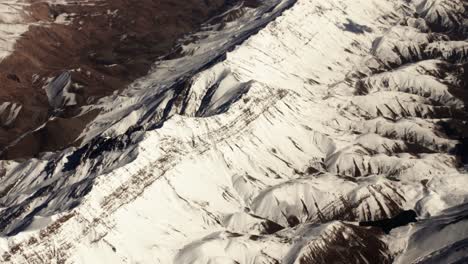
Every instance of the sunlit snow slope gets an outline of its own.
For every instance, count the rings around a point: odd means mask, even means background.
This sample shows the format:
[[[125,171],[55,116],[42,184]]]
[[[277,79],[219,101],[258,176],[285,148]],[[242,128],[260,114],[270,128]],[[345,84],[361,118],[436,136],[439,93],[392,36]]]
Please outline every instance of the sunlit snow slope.
[[[464,263],[468,261],[468,175],[462,167],[468,167],[467,117],[468,35],[468,3],[463,0],[264,0],[257,8],[238,5],[205,23],[202,30],[181,40],[173,53],[156,62],[148,75],[134,82],[124,91],[102,99],[90,108],[101,109],[100,113],[81,134],[82,146],[24,161],[2,161],[0,183],[0,253],[3,263],[243,263]]]

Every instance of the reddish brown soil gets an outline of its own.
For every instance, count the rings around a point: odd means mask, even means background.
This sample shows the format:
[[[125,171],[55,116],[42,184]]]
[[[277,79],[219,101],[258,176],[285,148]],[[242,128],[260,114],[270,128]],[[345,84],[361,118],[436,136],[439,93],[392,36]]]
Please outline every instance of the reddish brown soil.
[[[73,143],[76,139],[77,131],[81,130],[95,113],[80,117],[76,116],[80,107],[94,102],[98,99],[124,87],[137,78],[147,73],[151,65],[159,57],[168,53],[180,37],[197,29],[201,23],[225,8],[226,4],[234,2],[227,0],[109,0],[96,1],[94,5],[83,5],[81,0],[67,5],[51,5],[35,0],[31,0],[31,5],[28,10],[30,14],[26,19],[32,22],[51,23],[49,26],[38,25],[32,26],[17,43],[14,53],[0,63],[0,81],[2,85],[0,92],[0,102],[7,101],[21,103],[23,107],[16,121],[8,127],[0,127],[0,151],[13,142],[26,132],[36,128],[48,120],[52,113],[43,87],[46,78],[56,76],[66,70],[82,69],[72,72],[72,81],[83,86],[77,93],[78,105],[66,108],[60,115],[60,121],[49,122],[42,130],[30,134],[19,143],[1,154],[1,159],[14,159],[34,156],[43,151],[51,151],[63,148]],[[52,23],[57,16],[63,13],[70,14],[73,19],[70,25]],[[33,75],[39,76],[34,82]]]

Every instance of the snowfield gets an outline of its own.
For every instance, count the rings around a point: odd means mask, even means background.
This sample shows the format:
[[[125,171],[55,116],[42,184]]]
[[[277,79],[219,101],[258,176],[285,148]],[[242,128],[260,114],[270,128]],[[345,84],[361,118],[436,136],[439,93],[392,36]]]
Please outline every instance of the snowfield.
[[[24,23],[22,10],[25,4],[22,0],[8,0],[0,2],[0,61],[4,58],[9,55],[14,48],[15,41],[21,36],[21,34],[27,31],[28,25]]]
[[[232,263],[463,263],[468,261],[468,173],[462,169],[467,163],[467,36],[467,2],[460,0],[326,0],[265,0],[256,8],[239,5],[206,23],[202,30],[183,39],[171,55],[156,62],[148,75],[134,82],[124,91],[105,98],[83,110],[102,109],[101,113],[81,134],[82,146],[23,161],[0,161],[0,255],[3,263],[172,263],[180,264]],[[74,102],[67,92],[69,81],[66,74],[50,83],[47,89],[51,106]],[[4,103],[0,105],[0,122],[7,123],[15,118],[16,105]]]

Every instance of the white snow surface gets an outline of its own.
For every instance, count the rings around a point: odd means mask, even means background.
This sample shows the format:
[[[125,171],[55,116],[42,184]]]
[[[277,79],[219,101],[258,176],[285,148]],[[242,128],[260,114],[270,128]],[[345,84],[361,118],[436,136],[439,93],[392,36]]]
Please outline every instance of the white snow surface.
[[[466,245],[466,211],[468,175],[459,169],[454,152],[458,141],[445,134],[439,124],[464,108],[464,102],[450,91],[460,78],[454,72],[443,77],[439,70],[452,53],[442,52],[448,49],[463,54],[455,56],[457,62],[466,59],[466,43],[453,42],[427,30],[428,24],[407,19],[417,11],[426,22],[435,23],[434,14],[466,12],[446,1],[360,0],[349,1],[267,0],[257,9],[246,8],[235,21],[224,23],[224,27],[207,23],[202,31],[182,40],[182,57],[157,62],[150,74],[136,81],[123,92],[103,99],[96,105],[104,111],[82,134],[83,149],[74,148],[22,162],[4,161],[0,164],[5,175],[1,180],[0,210],[3,218],[0,254],[7,263],[301,263],[301,259],[334,250],[334,243],[355,243],[360,250],[377,244],[384,257],[395,256],[396,263],[435,263],[439,260],[467,260]],[[419,215],[419,222],[395,229],[388,236],[357,226],[357,222],[386,219],[411,208]],[[369,263],[376,261],[363,253],[355,263]],[[345,29],[351,20],[354,29]]]
[[[26,4],[24,0],[8,0],[0,2],[0,61],[6,57],[13,51],[15,42],[20,37],[22,33],[26,32],[28,28],[28,25],[24,23],[23,16],[24,14],[23,9]]]

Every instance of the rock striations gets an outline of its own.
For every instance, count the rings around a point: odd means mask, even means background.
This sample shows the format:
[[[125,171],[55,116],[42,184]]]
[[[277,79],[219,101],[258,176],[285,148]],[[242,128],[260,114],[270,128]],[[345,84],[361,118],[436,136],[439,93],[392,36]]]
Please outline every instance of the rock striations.
[[[343,0],[181,1],[10,1],[0,4],[0,36],[0,49],[2,88],[0,107],[0,133],[4,147],[0,164],[0,258],[2,263],[173,263],[178,264],[219,263],[292,264],[339,263],[464,263],[468,261],[468,71],[468,2],[461,0]]]

